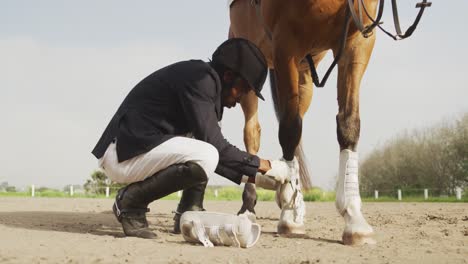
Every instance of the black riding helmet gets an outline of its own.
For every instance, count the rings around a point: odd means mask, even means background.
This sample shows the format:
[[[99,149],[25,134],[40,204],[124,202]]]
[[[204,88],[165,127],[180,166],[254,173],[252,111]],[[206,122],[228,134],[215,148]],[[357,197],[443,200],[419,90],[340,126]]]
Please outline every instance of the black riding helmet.
[[[239,38],[232,38],[222,43],[212,55],[212,62],[215,64],[219,64],[224,66],[239,74],[243,78],[246,80],[260,99],[264,100],[264,97],[260,94],[267,75],[267,66],[265,58],[261,51],[251,42],[245,39]]]

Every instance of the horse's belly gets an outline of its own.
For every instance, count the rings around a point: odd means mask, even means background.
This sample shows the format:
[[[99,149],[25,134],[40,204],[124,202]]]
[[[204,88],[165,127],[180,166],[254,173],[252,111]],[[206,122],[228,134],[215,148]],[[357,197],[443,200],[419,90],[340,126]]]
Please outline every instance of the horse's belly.
[[[298,45],[296,53],[304,56],[309,53],[317,54],[335,47],[339,40],[344,24],[344,17],[342,18],[341,12],[344,16],[344,8],[345,0],[296,0],[292,1],[276,0],[262,0],[261,5],[262,17],[258,15],[250,0],[227,0],[230,7],[231,29],[234,37],[239,37],[248,39],[254,43],[261,49],[265,56],[270,67],[273,68],[272,55],[272,42],[266,32],[269,31],[274,34],[280,34],[289,39],[296,39]]]

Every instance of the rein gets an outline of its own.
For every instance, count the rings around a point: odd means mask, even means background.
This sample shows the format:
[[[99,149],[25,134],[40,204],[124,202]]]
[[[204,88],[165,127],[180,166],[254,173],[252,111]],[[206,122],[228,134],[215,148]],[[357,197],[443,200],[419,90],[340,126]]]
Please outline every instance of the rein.
[[[393,34],[383,28],[381,20],[382,18],[385,0],[379,0],[379,8],[375,19],[370,15],[364,3],[364,0],[357,0],[358,13],[356,13],[354,0],[347,0],[347,4],[345,14],[345,22],[343,32],[341,38],[341,43],[340,48],[332,63],[329,67],[321,82],[320,80],[311,54],[307,54],[305,58],[308,63],[311,70],[311,75],[313,82],[316,87],[324,87],[329,76],[340,59],[346,45],[346,41],[349,29],[349,21],[351,17],[357,28],[365,38],[372,36],[373,30],[377,27],[394,40],[401,40],[410,37],[413,33],[418,25],[426,7],[430,7],[432,3],[425,0],[416,4],[416,8],[420,8],[415,20],[411,26],[403,33],[400,26],[397,3],[396,0],[392,0],[392,5],[393,17],[396,34]],[[251,0],[251,4],[255,7],[257,15],[269,39],[272,40],[272,34],[265,24],[260,9],[260,0]],[[362,10],[372,22],[372,24],[365,26],[363,22],[363,14]]]
[[[401,40],[406,38],[412,35],[420,21],[426,7],[430,7],[432,3],[426,0],[422,0],[422,2],[416,4],[415,8],[419,8],[419,11],[415,20],[411,26],[403,34],[401,29],[398,12],[397,0],[392,0],[392,7],[393,17],[396,34],[393,34],[386,30],[380,25],[384,23],[381,20],[383,12],[385,0],[379,0],[379,7],[377,16],[374,20],[367,10],[363,0],[358,0],[358,4],[359,18],[354,9],[354,0],[348,0],[348,7],[350,8],[353,19],[354,22],[365,38],[367,38],[372,35],[372,31],[375,27],[379,27],[382,31],[390,37],[395,40]],[[368,18],[372,21],[372,25],[365,26],[363,25],[362,10],[363,10]]]

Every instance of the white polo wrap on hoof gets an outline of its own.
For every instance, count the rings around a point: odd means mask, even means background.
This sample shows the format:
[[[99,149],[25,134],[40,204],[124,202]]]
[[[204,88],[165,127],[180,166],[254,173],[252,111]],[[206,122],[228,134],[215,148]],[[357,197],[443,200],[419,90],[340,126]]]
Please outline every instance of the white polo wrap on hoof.
[[[370,237],[373,233],[373,229],[366,221],[361,211],[361,199],[359,191],[359,187],[358,168],[359,164],[358,159],[358,153],[347,149],[340,151],[339,172],[336,188],[336,202],[335,204],[338,211],[344,218],[345,222],[345,227],[343,235],[343,243],[352,245],[368,243],[371,244],[376,242]]]
[[[336,207],[339,212],[343,217],[351,202],[353,204],[353,208],[360,209],[361,205],[361,200],[359,190],[358,168],[359,164],[358,159],[358,153],[346,149],[340,152],[339,168],[339,172],[337,184],[336,189]]]
[[[212,212],[200,211],[188,211],[181,215],[181,220],[180,220],[181,232],[186,241],[194,243],[202,243],[205,247],[222,246],[229,246],[247,248],[252,246],[258,241],[261,231],[261,226],[253,222],[245,215],[236,215]]]
[[[291,181],[287,183],[279,185],[275,196],[278,206],[282,209],[278,226],[278,233],[283,234],[305,234],[304,223],[304,217],[306,212],[305,205],[303,198],[299,176],[299,167],[297,159],[295,158],[291,161],[286,161],[290,169]]]
[[[270,177],[259,172],[256,175],[255,179],[255,183],[256,187],[265,188],[263,189],[272,190],[276,190],[279,184],[281,183],[279,183]]]

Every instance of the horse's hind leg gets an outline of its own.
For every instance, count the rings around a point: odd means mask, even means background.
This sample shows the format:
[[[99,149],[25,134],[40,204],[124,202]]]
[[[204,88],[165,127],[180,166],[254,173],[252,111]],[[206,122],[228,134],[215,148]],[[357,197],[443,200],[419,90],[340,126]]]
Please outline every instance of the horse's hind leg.
[[[311,71],[309,66],[307,62],[303,61],[299,66],[299,113],[302,119],[307,111],[311,103],[313,94],[313,83],[311,75]],[[301,184],[303,189],[309,189],[312,187],[311,178],[307,164],[304,152],[303,153],[302,139],[298,145],[295,152],[295,157],[297,158],[299,165],[299,169]],[[314,61],[317,66],[326,54],[326,51],[313,56]]]
[[[339,111],[336,117],[337,125],[337,135],[340,146],[339,169],[338,181],[336,188],[336,207],[345,220],[345,228],[343,234],[343,243],[350,245],[369,243],[376,243],[372,238],[373,234],[373,229],[366,221],[361,212],[361,200],[359,192],[358,167],[358,157],[357,148],[360,132],[359,99],[359,93],[360,83],[367,66],[374,45],[375,37],[365,39],[361,36],[357,34],[353,38],[348,41],[342,57],[339,63],[338,74],[338,97]]]

